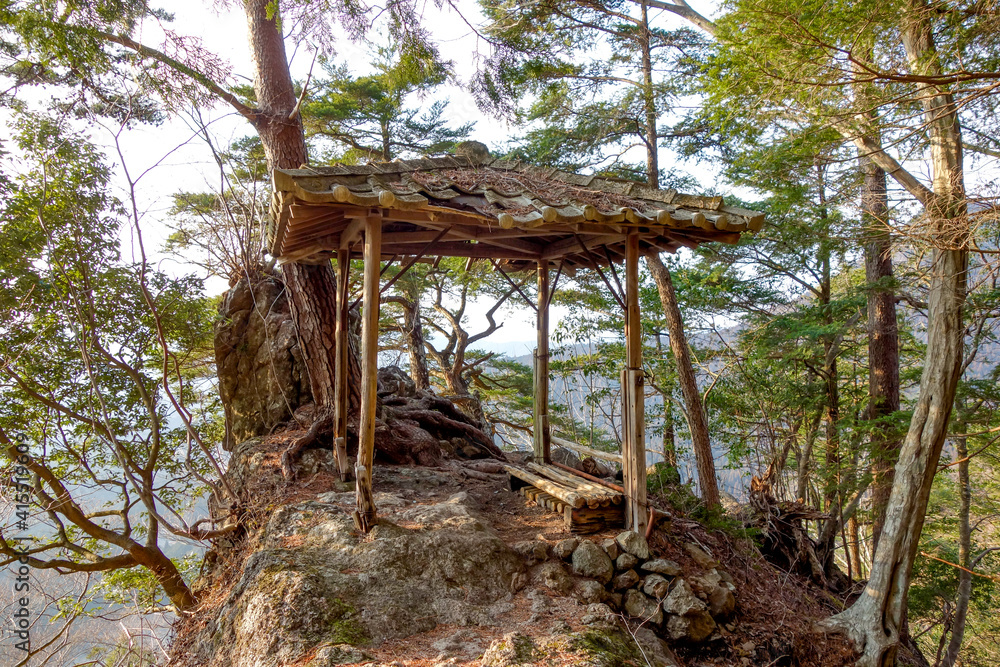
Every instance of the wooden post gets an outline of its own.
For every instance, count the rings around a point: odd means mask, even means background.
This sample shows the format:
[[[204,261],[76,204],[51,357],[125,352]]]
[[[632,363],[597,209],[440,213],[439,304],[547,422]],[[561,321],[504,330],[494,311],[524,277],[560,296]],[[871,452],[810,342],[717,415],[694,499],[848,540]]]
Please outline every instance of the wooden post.
[[[537,339],[534,368],[534,408],[533,412],[534,446],[534,455],[536,460],[548,463],[551,459],[551,436],[548,411],[549,397],[549,272],[547,259],[538,262],[538,280]]]
[[[348,399],[348,360],[349,296],[348,292],[350,260],[348,247],[339,248],[337,260],[337,281],[335,347],[335,359],[334,452],[341,481],[349,481],[351,473],[346,450]]]
[[[625,265],[625,304],[626,367],[623,372],[623,462],[624,487],[626,491],[626,526],[632,530],[643,535],[647,522],[645,436],[644,411],[644,378],[642,368],[642,340],[638,293],[638,275],[639,241],[638,232],[630,232],[627,237]]]
[[[376,214],[365,218],[363,306],[362,335],[362,379],[358,455],[356,467],[357,510],[354,515],[355,523],[359,530],[366,533],[375,525],[377,519],[372,490],[372,469],[374,454],[374,436],[376,421],[378,334],[380,298],[381,214]]]

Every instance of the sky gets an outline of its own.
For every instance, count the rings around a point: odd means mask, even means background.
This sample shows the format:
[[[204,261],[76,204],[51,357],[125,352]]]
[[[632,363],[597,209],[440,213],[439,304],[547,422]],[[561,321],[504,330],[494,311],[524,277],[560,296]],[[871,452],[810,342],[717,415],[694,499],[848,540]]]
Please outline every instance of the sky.
[[[129,174],[137,183],[144,241],[148,251],[161,246],[169,232],[167,222],[172,194],[179,191],[205,191],[219,188],[218,171],[203,141],[199,138],[190,119],[181,114],[158,127],[137,127],[121,136],[122,155]],[[457,11],[440,9],[431,1],[423,6],[425,24],[434,37],[443,57],[453,61],[457,81],[444,87],[425,103],[446,96],[449,100],[447,115],[454,125],[476,122],[472,137],[496,150],[503,147],[515,132],[504,120],[484,117],[472,97],[463,87],[476,73],[476,55],[487,47]],[[200,0],[179,0],[168,5],[176,20],[167,29],[200,39],[206,48],[230,63],[233,83],[251,83],[252,75],[245,19],[236,3],[217,3],[214,9]],[[535,330],[533,311],[524,306],[505,309],[502,314],[504,326],[481,345],[490,350],[516,356],[530,353],[534,346]],[[201,111],[218,144],[223,146],[253,132],[248,123],[224,104]],[[370,56],[366,46],[345,40],[337,48],[337,61],[347,63],[356,73],[365,73]],[[304,80],[313,58],[308,45],[287,43],[294,78]],[[163,28],[152,22],[144,27],[140,39],[156,46],[163,41]],[[470,23],[476,24],[480,15],[474,0],[460,0],[455,4]],[[180,261],[160,255],[158,262],[163,270],[180,273],[191,270]],[[472,303],[469,308],[469,322],[483,321],[490,303]],[[206,286],[210,293],[220,293],[228,287],[221,279],[213,279]],[[695,165],[691,170],[710,188],[715,178]],[[555,305],[552,312],[553,330],[567,311]],[[109,142],[112,132],[97,129],[95,139]],[[125,240],[126,248],[135,248],[134,236]]]

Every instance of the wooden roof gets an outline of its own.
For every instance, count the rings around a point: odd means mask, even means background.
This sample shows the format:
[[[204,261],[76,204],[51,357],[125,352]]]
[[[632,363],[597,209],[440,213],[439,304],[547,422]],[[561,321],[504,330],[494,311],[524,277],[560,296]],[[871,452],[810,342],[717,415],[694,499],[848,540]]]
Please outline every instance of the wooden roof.
[[[284,262],[316,263],[329,260],[341,246],[352,247],[359,236],[363,218],[377,212],[383,216],[382,253],[386,258],[421,254],[498,260],[512,270],[535,267],[538,261],[549,260],[568,271],[619,261],[624,255],[624,242],[630,230],[638,231],[642,248],[671,251],[712,241],[736,243],[741,232],[760,230],[764,214],[725,204],[723,198],[688,195],[621,179],[580,175],[487,157],[449,157],[273,171],[274,189],[267,230],[270,253]]]

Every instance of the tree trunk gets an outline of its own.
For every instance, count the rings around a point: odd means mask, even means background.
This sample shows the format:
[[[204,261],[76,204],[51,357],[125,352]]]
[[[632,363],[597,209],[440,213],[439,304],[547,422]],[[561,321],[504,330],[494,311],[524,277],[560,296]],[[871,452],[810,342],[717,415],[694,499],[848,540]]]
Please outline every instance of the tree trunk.
[[[291,263],[282,266],[282,273],[289,296],[292,318],[295,323],[304,362],[309,375],[310,386],[315,404],[320,409],[333,408],[335,388],[334,376],[336,313],[336,275],[329,264],[311,266]]]
[[[139,565],[143,566],[152,572],[157,581],[175,608],[179,612],[190,610],[196,603],[195,597],[181,575],[176,566],[157,546],[147,547],[136,546],[129,549],[129,553]]]
[[[409,373],[417,391],[426,391],[430,389],[429,369],[428,370],[422,322],[422,316],[419,295],[414,298],[399,296],[392,296],[383,298],[383,302],[399,304],[403,311],[403,336],[409,360]]]
[[[894,290],[890,284],[893,278],[892,249],[888,228],[888,210],[886,174],[867,157],[862,154],[859,159],[864,176],[864,187],[861,200],[862,217],[865,230],[865,256],[866,280],[869,286],[867,297],[869,369],[869,403],[866,418],[873,423],[870,440],[872,471],[873,554],[877,546],[884,522],[887,505],[893,481],[893,470],[898,457],[902,438],[884,421],[900,408],[898,331]]]
[[[928,308],[928,345],[920,386],[909,429],[902,445],[883,527],[866,591],[849,609],[826,620],[825,627],[846,632],[862,654],[858,667],[887,667],[894,665],[906,617],[908,587],[936,468],[946,435],[962,364],[964,336],[963,313],[967,284],[969,226],[964,189],[963,158],[959,118],[952,93],[921,84],[918,88],[930,141],[934,193],[926,209],[926,223],[935,246],[931,260]],[[930,22],[931,12],[925,0],[909,0],[901,22],[902,40],[910,67],[915,74],[934,75],[942,71]]]
[[[959,554],[958,563],[963,569],[959,571],[959,581],[955,609],[951,627],[951,635],[947,649],[940,663],[940,667],[952,667],[956,664],[962,645],[971,593],[972,575],[969,571],[973,566],[971,559],[971,528],[970,521],[971,493],[967,441],[966,437],[961,436],[955,439],[960,498],[959,519]],[[963,433],[967,432],[967,424],[961,424],[959,428]]]
[[[663,387],[659,387],[662,396],[664,413],[663,444],[662,450],[664,462],[668,469],[667,473],[669,482],[676,485],[681,484],[676,445],[676,438],[672,390],[673,382],[667,382]],[[659,358],[663,357],[661,334],[656,335],[656,351]]]
[[[642,64],[645,123],[645,135],[647,163],[647,180],[652,187],[659,187],[657,114],[655,96],[653,87],[651,45],[652,38],[651,31],[649,27],[647,6],[644,2],[641,6],[641,29],[640,44]]]
[[[699,392],[674,288],[669,271],[657,254],[651,252],[647,257],[647,264],[659,291],[670,338],[670,346],[677,363],[679,379],[689,418],[692,441],[703,499],[709,508],[720,506],[720,499],[707,421],[701,397]]]
[[[287,61],[283,38],[278,25],[279,17],[272,0],[245,0],[244,5],[247,18],[251,53],[255,69],[254,85],[259,108],[254,124],[262,142],[269,171],[278,168],[296,168],[309,162],[300,116],[292,114],[297,101]],[[331,263],[315,266],[308,266],[291,263],[282,266],[282,275],[289,293],[292,317],[296,327],[302,353],[309,375],[311,392],[319,414],[332,407],[334,399],[334,340],[336,304],[336,279]],[[269,8],[274,12],[268,17]]]
[[[820,422],[822,418],[822,412],[817,410],[806,434],[805,442],[802,448],[802,452],[797,465],[796,491],[795,498],[798,502],[804,503],[808,503],[808,481],[814,444],[818,433]]]

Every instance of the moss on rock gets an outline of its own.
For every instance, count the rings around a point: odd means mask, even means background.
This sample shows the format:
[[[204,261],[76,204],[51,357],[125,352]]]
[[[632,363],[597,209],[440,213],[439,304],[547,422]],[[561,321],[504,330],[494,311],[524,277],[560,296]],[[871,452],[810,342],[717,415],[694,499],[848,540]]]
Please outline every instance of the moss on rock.
[[[570,641],[570,647],[575,651],[583,653],[590,659],[590,663],[598,667],[638,667],[646,664],[635,640],[618,627],[592,629],[572,635]]]

